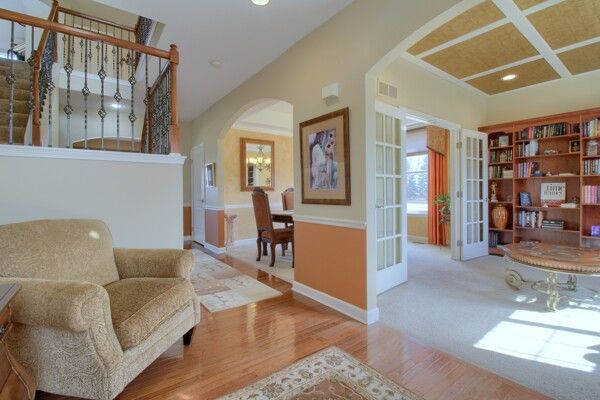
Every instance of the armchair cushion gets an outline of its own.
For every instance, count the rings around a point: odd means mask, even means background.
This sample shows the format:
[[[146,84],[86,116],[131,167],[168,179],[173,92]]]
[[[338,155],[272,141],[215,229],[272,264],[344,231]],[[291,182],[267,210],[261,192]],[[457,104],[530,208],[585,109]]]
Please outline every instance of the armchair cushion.
[[[114,330],[123,350],[137,346],[153,333],[158,326],[191,301],[196,296],[190,281],[183,278],[128,278],[111,283],[105,287],[109,297]]]
[[[119,275],[121,279],[138,277],[173,278],[179,277],[189,279],[194,263],[194,258],[193,253],[189,250],[167,249],[137,249],[115,248],[113,252]]]

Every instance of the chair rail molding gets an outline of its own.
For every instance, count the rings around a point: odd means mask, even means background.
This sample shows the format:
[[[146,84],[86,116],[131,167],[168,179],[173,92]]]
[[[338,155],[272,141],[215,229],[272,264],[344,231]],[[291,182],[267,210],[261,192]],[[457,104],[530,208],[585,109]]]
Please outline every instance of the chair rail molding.
[[[301,222],[317,224],[334,226],[357,229],[366,229],[366,221],[335,218],[304,215],[294,215],[293,218],[295,222]]]

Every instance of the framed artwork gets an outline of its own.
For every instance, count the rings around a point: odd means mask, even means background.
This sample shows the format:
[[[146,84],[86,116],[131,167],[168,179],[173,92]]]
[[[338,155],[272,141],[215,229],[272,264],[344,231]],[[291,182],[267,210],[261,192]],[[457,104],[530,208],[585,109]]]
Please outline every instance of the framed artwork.
[[[573,140],[569,141],[569,152],[571,153],[575,153],[580,152],[580,145],[579,140]]]
[[[550,207],[554,206],[558,206],[566,201],[566,183],[562,182],[556,183],[541,183],[540,199],[542,206],[546,206]]]
[[[350,176],[349,118],[349,109],[345,108],[304,122],[299,124],[300,140],[301,168],[302,186],[302,204],[351,205]]]
[[[274,191],[275,169],[274,141],[245,138],[240,138],[240,191],[252,191],[255,187],[259,187],[266,191]]]
[[[205,164],[205,176],[206,186],[213,187],[217,186],[216,185],[215,164],[213,161],[213,163],[209,163]]]

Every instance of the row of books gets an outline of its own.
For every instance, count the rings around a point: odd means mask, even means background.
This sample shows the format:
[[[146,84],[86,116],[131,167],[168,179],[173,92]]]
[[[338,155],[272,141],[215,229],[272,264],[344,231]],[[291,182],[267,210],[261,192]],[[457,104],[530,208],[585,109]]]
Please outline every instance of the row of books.
[[[584,185],[583,188],[583,203],[586,204],[600,204],[600,186],[598,185]]]
[[[584,175],[600,175],[600,159],[591,159],[589,160],[584,160],[583,167],[583,171]]]
[[[564,224],[565,224],[563,220],[543,220],[541,226],[541,228],[546,229],[550,229],[563,230],[564,228]]]
[[[506,149],[508,150],[496,151],[492,151],[490,152],[489,161],[490,163],[503,162],[511,162],[513,159],[513,154],[512,149]]]
[[[505,244],[500,240],[500,234],[497,232],[489,232],[489,244],[488,242],[489,247],[495,248],[499,245]]]
[[[566,135],[568,131],[567,127],[567,123],[559,123],[540,126],[530,127],[526,128],[519,133],[519,140],[534,139]]]
[[[537,228],[541,228],[543,220],[543,215],[541,211],[519,211],[517,215],[517,220],[518,226],[522,227]]]
[[[600,136],[600,118],[599,118],[583,123],[583,130],[582,135],[585,137],[593,137]]]
[[[512,167],[510,166],[488,166],[488,176],[490,179],[493,178],[511,178],[513,177],[513,173],[512,169],[508,169]]]
[[[533,140],[528,143],[523,143],[519,144],[518,148],[518,152],[519,156],[531,156],[538,155],[539,153],[539,144],[537,140]]]
[[[538,168],[538,163],[534,162],[522,162],[517,165],[517,176],[520,178],[533,176],[533,172],[537,170]]]

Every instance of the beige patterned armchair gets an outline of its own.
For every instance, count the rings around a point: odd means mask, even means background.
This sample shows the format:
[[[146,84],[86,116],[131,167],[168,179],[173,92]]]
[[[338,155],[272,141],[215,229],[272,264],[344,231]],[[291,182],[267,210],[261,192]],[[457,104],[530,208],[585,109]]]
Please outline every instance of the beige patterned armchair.
[[[15,301],[13,311],[14,328],[8,338],[8,343],[14,355],[33,376],[39,390],[59,394],[98,399],[111,399],[118,395],[126,385],[162,353],[183,336],[185,344],[189,344],[193,327],[200,321],[199,303],[189,279],[194,262],[191,251],[172,250],[113,249],[111,235],[104,222],[93,220],[42,220],[0,226],[0,283],[17,282],[23,286]]]

